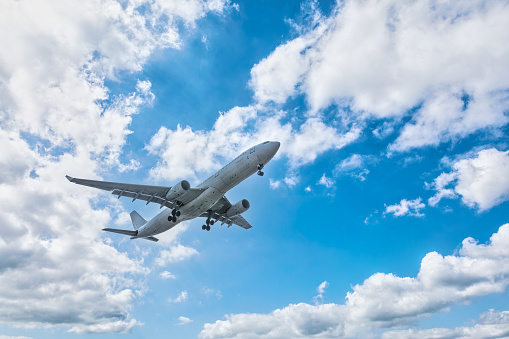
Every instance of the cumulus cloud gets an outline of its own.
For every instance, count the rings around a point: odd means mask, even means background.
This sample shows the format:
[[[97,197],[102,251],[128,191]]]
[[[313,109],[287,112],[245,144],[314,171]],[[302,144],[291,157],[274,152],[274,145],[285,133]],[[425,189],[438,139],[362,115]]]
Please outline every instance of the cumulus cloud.
[[[0,38],[2,45],[0,52],[0,143],[0,214],[3,230],[0,242],[0,286],[0,322],[17,327],[64,326],[77,333],[105,332],[127,332],[141,324],[130,316],[133,300],[144,292],[144,277],[149,271],[142,262],[116,250],[106,238],[101,238],[100,230],[117,220],[122,223],[122,208],[118,201],[100,192],[69,184],[64,174],[100,179],[99,174],[112,168],[119,171],[136,170],[140,165],[134,160],[120,161],[132,118],[144,106],[154,101],[150,81],[137,81],[133,91],[111,96],[104,79],[114,79],[119,71],[136,72],[156,48],[180,47],[179,27],[190,27],[208,12],[221,12],[227,4],[223,1],[208,1],[194,0],[168,5],[159,1],[128,1],[121,3],[112,0],[72,1],[28,1],[19,2],[5,1],[0,3]]]
[[[478,323],[473,326],[464,326],[453,328],[412,329],[395,331],[389,331],[382,334],[382,339],[419,339],[423,338],[444,339],[456,338],[469,339],[478,339],[501,338],[509,337],[509,312],[507,311],[498,312],[491,310],[482,314],[481,315]]]
[[[175,275],[168,271],[164,271],[160,273],[160,277],[163,279],[176,279]]]
[[[193,321],[189,318],[182,316],[181,315],[178,319],[178,323],[175,325],[185,325]]]
[[[143,291],[142,278],[148,271],[139,262],[118,251],[100,238],[100,229],[112,222],[111,214],[115,215],[118,202],[109,200],[111,208],[97,208],[92,205],[92,200],[96,203],[105,196],[86,190],[79,191],[75,185],[70,185],[65,178],[66,171],[90,177],[97,177],[98,163],[81,147],[74,156],[68,152],[57,156],[47,154],[42,145],[31,145],[21,137],[21,133],[15,129],[7,131],[2,128],[0,132],[5,143],[0,156],[1,167],[4,175],[0,191],[0,215],[3,221],[3,234],[0,240],[0,253],[3,259],[0,269],[0,283],[3,287],[0,297],[0,321],[7,324],[24,327],[64,325],[79,333],[98,332],[128,332],[139,323],[130,317],[129,313],[136,295]],[[12,152],[16,153],[18,161],[11,161]],[[25,309],[28,303],[31,310]]]
[[[509,178],[506,173],[509,173],[509,151],[500,151],[494,148],[478,151],[475,156],[459,160],[452,164],[452,172],[443,173],[437,177],[429,187],[436,190],[436,194],[427,201],[431,206],[435,206],[442,198],[455,198],[460,195],[463,201],[467,206],[483,211],[487,210],[505,201],[509,200]]]
[[[316,13],[311,29],[302,31],[301,35],[279,46],[268,56],[252,68],[250,85],[259,103],[273,102],[280,104],[299,94],[305,95],[312,115],[332,105],[346,109],[354,119],[361,120],[374,118],[385,124],[387,119],[398,120],[406,113],[413,117],[405,126],[394,143],[389,147],[390,151],[406,151],[412,148],[438,144],[456,138],[462,138],[479,130],[496,129],[508,123],[509,98],[506,90],[509,86],[509,67],[506,61],[509,56],[509,47],[504,42],[509,39],[509,23],[505,19],[509,14],[509,5],[504,1],[463,2],[459,5],[452,1],[430,2],[426,0],[411,1],[407,0],[357,1],[339,2],[329,18]],[[390,122],[383,128],[375,128],[374,133],[382,138],[393,132],[395,126]]]
[[[425,215],[419,212],[421,209],[425,208],[425,205],[420,197],[416,199],[410,200],[402,199],[399,204],[389,205],[390,206],[385,206],[386,208],[383,214],[387,214],[391,213],[396,217],[408,215],[408,216],[412,216],[421,217]]]
[[[304,303],[293,304],[266,314],[235,314],[225,315],[227,319],[205,324],[199,338],[240,338],[244,337],[259,338],[302,338],[311,336],[332,338],[351,337],[367,335],[371,332],[398,327],[406,326],[425,316],[449,309],[452,305],[467,303],[473,298],[494,293],[503,293],[509,284],[509,224],[504,224],[492,235],[488,244],[480,244],[472,238],[466,238],[457,254],[444,256],[432,251],[422,259],[420,268],[416,277],[399,277],[393,274],[375,273],[363,282],[352,287],[353,291],[347,293],[345,304],[322,304],[312,305]],[[483,316],[487,324],[506,322],[507,314],[503,313]]]

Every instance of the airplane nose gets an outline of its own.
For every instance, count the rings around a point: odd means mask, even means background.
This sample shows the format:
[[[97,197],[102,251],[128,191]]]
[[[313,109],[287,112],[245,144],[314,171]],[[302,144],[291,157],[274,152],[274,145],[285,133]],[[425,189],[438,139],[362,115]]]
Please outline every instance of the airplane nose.
[[[270,154],[271,158],[276,154],[280,147],[280,142],[274,141],[270,143]]]

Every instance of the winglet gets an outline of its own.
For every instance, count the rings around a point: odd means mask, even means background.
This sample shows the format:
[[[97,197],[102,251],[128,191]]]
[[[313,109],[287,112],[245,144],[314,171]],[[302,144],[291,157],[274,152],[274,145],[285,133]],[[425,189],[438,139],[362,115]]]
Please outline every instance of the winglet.
[[[76,178],[71,177],[67,175],[65,176],[70,182],[74,182],[72,181]]]

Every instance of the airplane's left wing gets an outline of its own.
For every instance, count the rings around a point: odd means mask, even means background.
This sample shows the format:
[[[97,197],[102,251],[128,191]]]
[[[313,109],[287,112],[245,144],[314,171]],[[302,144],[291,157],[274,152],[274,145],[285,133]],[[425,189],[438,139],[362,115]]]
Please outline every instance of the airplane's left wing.
[[[224,195],[211,209],[210,217],[215,220],[220,222],[223,224],[228,224],[228,228],[233,224],[234,224],[243,228],[246,229],[252,228],[248,221],[247,221],[240,215],[230,217],[226,216],[226,212],[232,205]],[[209,217],[209,212],[205,212],[199,217]]]
[[[169,201],[165,198],[167,193],[172,187],[158,186],[144,185],[121,183],[111,182],[74,178],[69,176],[65,176],[69,181],[78,184],[108,191],[112,191],[112,195],[117,195],[119,198],[123,196],[133,198],[133,201],[137,199],[147,201],[147,203],[155,203],[170,208],[174,208],[175,203],[173,201]],[[192,188],[181,199],[180,203],[184,204],[192,200],[202,193],[204,189]]]

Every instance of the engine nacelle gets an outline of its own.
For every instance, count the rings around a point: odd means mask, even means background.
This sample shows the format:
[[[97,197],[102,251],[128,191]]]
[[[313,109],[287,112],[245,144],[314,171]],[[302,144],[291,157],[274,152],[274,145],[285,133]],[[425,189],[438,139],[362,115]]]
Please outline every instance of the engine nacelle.
[[[168,192],[165,197],[168,201],[172,201],[186,194],[190,189],[190,185],[188,181],[184,180],[182,180],[182,181],[172,187]]]
[[[231,217],[243,213],[249,209],[250,205],[248,201],[249,200],[244,199],[240,201],[231,206],[226,212],[227,217]]]

